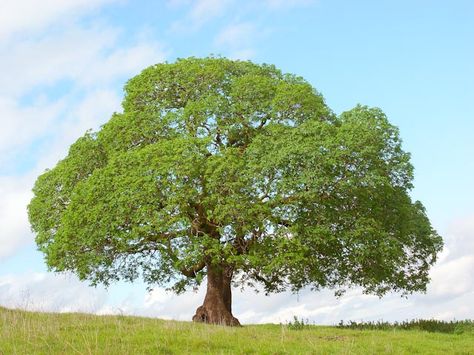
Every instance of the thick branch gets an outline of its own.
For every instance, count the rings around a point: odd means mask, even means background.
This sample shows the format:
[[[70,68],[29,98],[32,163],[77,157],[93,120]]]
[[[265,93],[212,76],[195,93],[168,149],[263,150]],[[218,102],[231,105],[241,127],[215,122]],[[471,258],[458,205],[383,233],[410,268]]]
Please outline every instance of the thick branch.
[[[172,232],[154,233],[153,233],[147,236],[145,240],[152,242],[158,242],[167,241],[184,235],[188,235],[190,231],[188,228],[184,230]]]
[[[274,216],[272,216],[271,221],[278,225],[283,226],[289,228],[292,226],[292,222],[286,219],[280,217]]]
[[[180,270],[183,275],[190,278],[195,278],[198,272],[202,270],[206,265],[204,261],[201,261],[201,262],[193,266],[192,268],[186,269],[183,268]]]
[[[254,279],[260,282],[264,285],[267,290],[270,290],[274,288],[274,285],[278,283],[278,279],[274,276],[272,276],[270,280],[269,280],[261,275],[260,274],[258,271],[255,271],[251,274]]]
[[[190,202],[190,207],[194,209],[194,215],[190,214],[190,217],[194,219],[191,222],[191,230],[193,235],[205,234],[219,240],[220,235],[218,229],[219,225],[208,219],[203,205],[199,203]]]
[[[248,253],[250,249],[258,240],[262,235],[262,231],[257,229],[254,229],[251,234],[251,238],[247,239],[245,239],[243,235],[240,235],[235,238],[233,242],[233,245],[237,253],[237,255],[244,255]]]
[[[257,130],[263,128],[263,127],[267,122],[267,117],[263,118],[262,120],[257,128]]]

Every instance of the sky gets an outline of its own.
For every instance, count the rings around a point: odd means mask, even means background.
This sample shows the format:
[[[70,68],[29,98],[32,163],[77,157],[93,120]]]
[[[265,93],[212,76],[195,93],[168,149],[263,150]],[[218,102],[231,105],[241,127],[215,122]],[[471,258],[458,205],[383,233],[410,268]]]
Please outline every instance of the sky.
[[[0,0],[0,306],[42,311],[140,315],[170,319],[189,320],[203,300],[205,289],[176,296],[159,287],[148,293],[143,283],[118,283],[106,289],[90,287],[73,276],[48,272],[34,242],[25,209],[32,196],[31,189],[37,176],[67,154],[68,147],[88,129],[96,130],[121,108],[124,83],[149,65],[182,57],[216,55],[275,65],[283,71],[303,76],[324,96],[327,104],[338,114],[359,104],[380,107],[400,130],[404,149],[412,154],[415,176],[412,198],[423,202],[434,228],[443,236],[445,247],[431,273],[431,281],[425,294],[415,294],[404,298],[394,293],[381,298],[362,294],[360,289],[351,289],[342,298],[336,298],[331,290],[316,292],[303,290],[297,294],[286,292],[269,296],[249,290],[234,289],[233,313],[243,323],[283,323],[296,316],[318,324],[334,324],[340,321],[403,320],[416,318],[457,319],[474,319],[474,115],[474,2],[469,0],[358,0],[170,0],[166,1],[124,0]]]

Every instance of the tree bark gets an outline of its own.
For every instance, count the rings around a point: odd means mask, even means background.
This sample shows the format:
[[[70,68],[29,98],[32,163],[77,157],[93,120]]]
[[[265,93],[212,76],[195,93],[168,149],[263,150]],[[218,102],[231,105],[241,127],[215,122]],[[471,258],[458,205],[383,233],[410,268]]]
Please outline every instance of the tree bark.
[[[196,313],[193,317],[193,321],[230,326],[240,326],[240,322],[232,315],[231,304],[232,306],[231,291],[232,269],[229,267],[216,266],[212,265],[207,265],[207,292],[202,306],[198,307]]]

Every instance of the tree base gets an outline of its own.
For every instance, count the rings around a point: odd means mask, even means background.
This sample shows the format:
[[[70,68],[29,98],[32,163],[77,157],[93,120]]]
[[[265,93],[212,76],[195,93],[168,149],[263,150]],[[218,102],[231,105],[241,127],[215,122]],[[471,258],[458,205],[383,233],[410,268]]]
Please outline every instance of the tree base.
[[[232,315],[226,308],[220,309],[217,307],[209,307],[205,305],[201,305],[203,306],[198,307],[195,314],[192,319],[195,322],[199,322],[203,323],[230,326],[241,326],[239,320]]]

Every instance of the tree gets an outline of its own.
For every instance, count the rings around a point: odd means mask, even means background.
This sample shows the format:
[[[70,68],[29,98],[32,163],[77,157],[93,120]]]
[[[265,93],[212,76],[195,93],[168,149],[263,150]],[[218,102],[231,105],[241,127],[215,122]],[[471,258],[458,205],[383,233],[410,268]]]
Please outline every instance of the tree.
[[[268,293],[289,290],[331,288],[340,293],[350,286],[360,286],[366,291],[380,296],[393,289],[404,294],[425,290],[429,280],[428,271],[442,247],[442,240],[432,228],[421,203],[412,201],[408,193],[412,187],[413,171],[409,154],[403,151],[397,128],[390,124],[381,109],[358,106],[337,116],[326,105],[321,95],[301,77],[283,73],[273,66],[218,58],[190,58],[149,67],[126,84],[122,113],[115,113],[97,133],[88,132],[71,146],[67,157],[37,179],[29,209],[29,216],[39,249],[44,253],[47,265],[54,271],[72,271],[92,284],[106,284],[121,279],[129,281],[142,277],[149,286],[164,285],[179,293],[190,287],[197,287],[207,278],[207,294],[192,320],[230,325],[239,325],[231,310],[231,285],[262,287]]]

